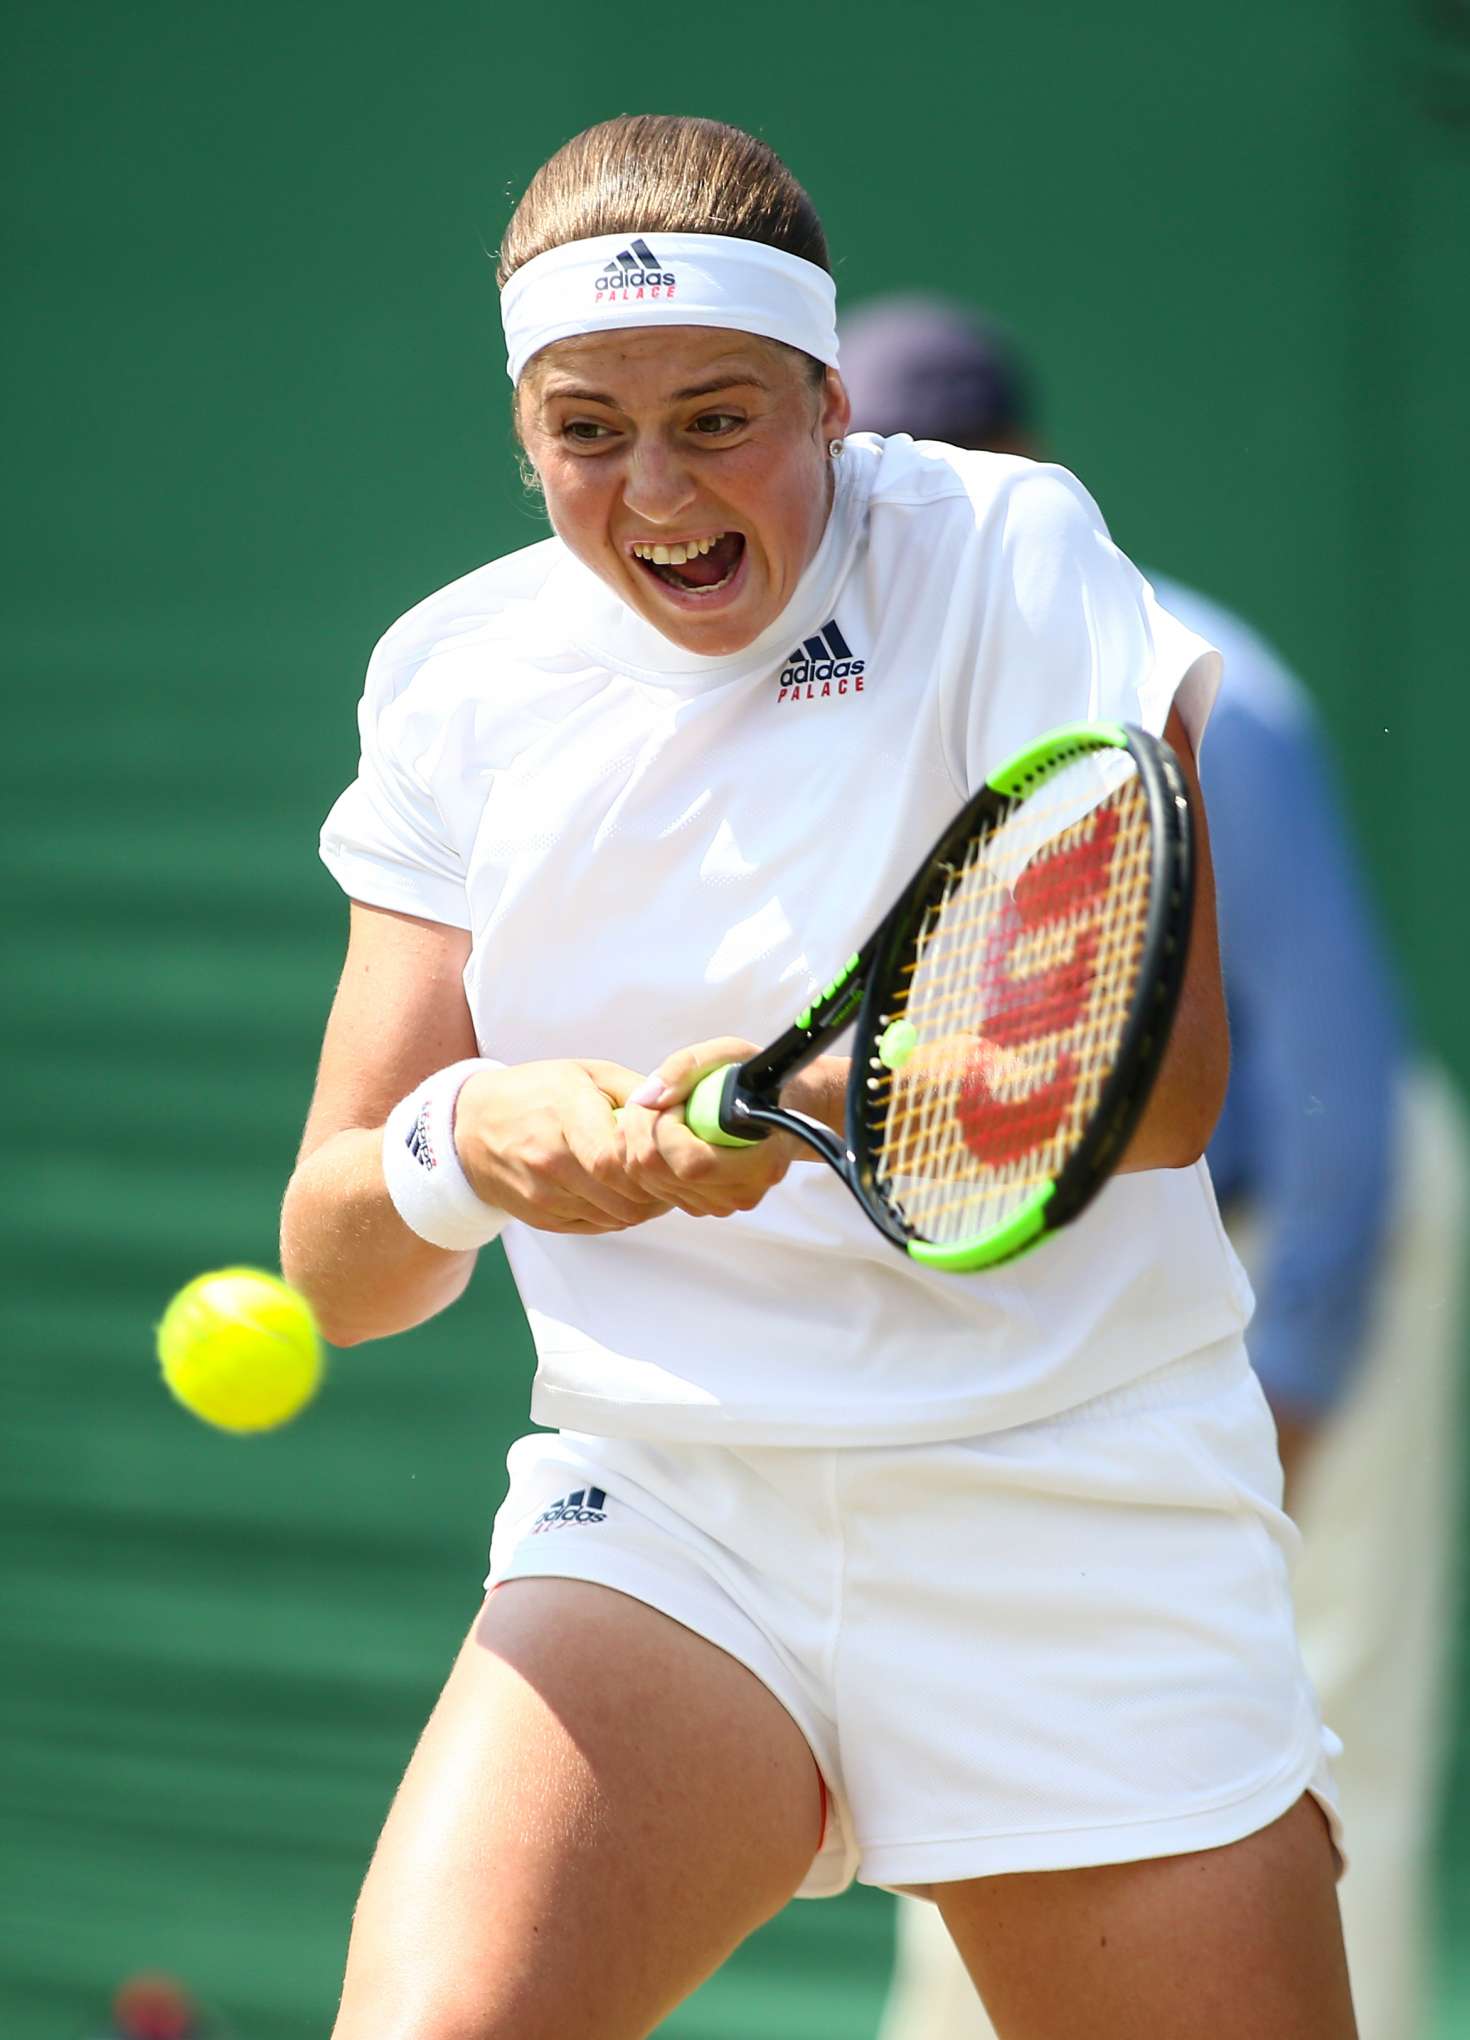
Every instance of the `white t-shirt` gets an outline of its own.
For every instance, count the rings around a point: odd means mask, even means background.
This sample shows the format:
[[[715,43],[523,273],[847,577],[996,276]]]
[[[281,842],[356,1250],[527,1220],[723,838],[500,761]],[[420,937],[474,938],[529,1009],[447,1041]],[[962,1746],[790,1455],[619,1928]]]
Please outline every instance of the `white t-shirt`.
[[[481,1052],[509,1063],[565,1055],[609,1058],[648,1072],[671,1050],[724,1032],[771,1039],[866,935],[962,800],[1008,755],[1057,723],[1119,717],[1160,732],[1174,699],[1197,742],[1219,680],[1217,655],[1161,609],[1072,475],[1022,460],[864,435],[848,439],[822,544],[785,613],[740,654],[710,659],[677,648],[623,604],[554,538],[472,573],[409,612],[377,646],[360,711],[362,767],[324,826],[322,856],[352,898],[472,930],[465,986]],[[601,1434],[739,1443],[864,1444],[977,1434],[1068,1409],[1243,1328],[1251,1302],[1200,1165],[1117,1178],[1076,1224],[1019,1262],[966,1278],[928,1272],[888,1245],[825,1166],[796,1165],[754,1212],[716,1221],[674,1213],[620,1234],[574,1238],[512,1224],[503,1237],[539,1355],[531,1413],[538,1422]]]

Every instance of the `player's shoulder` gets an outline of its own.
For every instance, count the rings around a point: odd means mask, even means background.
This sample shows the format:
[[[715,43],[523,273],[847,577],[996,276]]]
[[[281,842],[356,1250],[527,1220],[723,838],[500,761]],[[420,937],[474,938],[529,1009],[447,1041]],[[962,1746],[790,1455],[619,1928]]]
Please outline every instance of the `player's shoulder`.
[[[868,511],[875,524],[910,531],[921,539],[940,529],[974,533],[983,540],[1054,537],[1071,529],[1104,530],[1100,511],[1082,483],[1065,468],[1018,455],[970,450],[899,434],[880,439],[873,435],[857,435],[852,443],[873,466]]]
[[[448,688],[475,683],[489,660],[546,635],[545,590],[566,557],[559,541],[551,537],[476,568],[424,598],[397,619],[376,643],[369,669],[368,691],[384,702],[401,694],[411,686]]]

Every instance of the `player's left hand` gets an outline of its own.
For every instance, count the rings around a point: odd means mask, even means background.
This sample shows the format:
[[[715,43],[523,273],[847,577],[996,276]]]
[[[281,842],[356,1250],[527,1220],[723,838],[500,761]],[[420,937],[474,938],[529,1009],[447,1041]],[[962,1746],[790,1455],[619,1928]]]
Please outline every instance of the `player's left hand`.
[[[643,1192],[695,1216],[723,1216],[755,1208],[802,1152],[800,1143],[780,1133],[747,1148],[716,1147],[696,1137],[683,1122],[683,1104],[705,1073],[724,1064],[741,1062],[757,1052],[758,1045],[732,1036],[697,1043],[672,1055],[626,1101],[620,1112],[629,1175]]]

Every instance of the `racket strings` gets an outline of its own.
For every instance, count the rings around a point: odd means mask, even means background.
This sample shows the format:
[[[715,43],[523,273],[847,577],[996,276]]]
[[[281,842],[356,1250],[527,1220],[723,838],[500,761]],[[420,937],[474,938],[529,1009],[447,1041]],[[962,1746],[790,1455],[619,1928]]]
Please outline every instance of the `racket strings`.
[[[943,1243],[993,1231],[1061,1170],[1095,1110],[1135,1002],[1148,920],[1152,857],[1146,796],[1130,766],[1130,777],[1098,803],[1095,776],[1070,769],[967,846],[924,916],[885,1018],[906,1021],[915,1047],[897,1072],[876,1067],[869,1085],[878,1181],[918,1235]]]
[[[1037,936],[1020,945],[1011,959],[1013,970],[1039,973],[1069,956],[1076,938],[1073,919],[1048,924]],[[942,1021],[949,1011],[961,1026],[974,1017],[974,988],[956,971],[947,982],[937,974],[943,966],[934,964],[935,977],[929,988],[927,1010],[932,1020]],[[1132,868],[1118,870],[1116,883],[1132,882],[1143,889],[1143,904],[1146,911],[1151,851],[1146,834],[1141,840],[1118,853]],[[911,978],[920,966],[920,956],[903,965],[901,976]],[[931,936],[932,924],[942,910],[930,909],[931,922],[920,939],[921,947]]]

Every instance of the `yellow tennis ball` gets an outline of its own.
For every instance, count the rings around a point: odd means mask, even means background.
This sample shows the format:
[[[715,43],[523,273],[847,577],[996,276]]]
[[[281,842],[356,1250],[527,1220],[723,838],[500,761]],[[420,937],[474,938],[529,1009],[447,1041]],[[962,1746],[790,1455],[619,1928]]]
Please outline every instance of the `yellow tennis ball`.
[[[313,1398],[323,1373],[321,1340],[308,1303],[281,1278],[254,1268],[234,1267],[203,1274],[186,1285],[172,1299],[157,1330],[157,1347],[164,1381],[180,1403],[205,1422],[233,1433],[254,1433],[285,1424]]]

